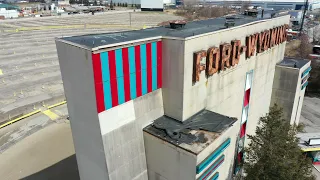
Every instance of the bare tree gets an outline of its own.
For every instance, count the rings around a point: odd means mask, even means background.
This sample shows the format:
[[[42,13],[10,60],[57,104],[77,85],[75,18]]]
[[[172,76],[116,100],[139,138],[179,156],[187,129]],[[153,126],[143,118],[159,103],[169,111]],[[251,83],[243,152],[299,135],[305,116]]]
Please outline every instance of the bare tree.
[[[243,1],[242,2],[241,7],[241,11],[247,10],[251,5],[251,0],[245,0]]]
[[[299,38],[300,42],[300,45],[298,49],[299,52],[298,56],[302,58],[307,58],[310,56],[308,55],[312,53],[312,45],[309,41],[309,37],[306,34],[302,34]]]

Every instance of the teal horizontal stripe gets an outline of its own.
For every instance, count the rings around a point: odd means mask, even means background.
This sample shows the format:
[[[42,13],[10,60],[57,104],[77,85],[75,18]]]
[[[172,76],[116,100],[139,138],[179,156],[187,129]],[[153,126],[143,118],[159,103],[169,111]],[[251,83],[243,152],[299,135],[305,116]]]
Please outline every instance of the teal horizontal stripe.
[[[307,81],[310,76],[310,74],[306,75],[303,79],[302,77],[301,84],[303,84]]]
[[[308,81],[307,81],[302,85],[301,90],[302,90],[308,85]]]
[[[306,75],[310,73],[308,72],[310,72],[312,68],[310,67],[308,68],[302,73],[301,78],[302,78]]]
[[[202,176],[201,174],[201,177],[197,180],[206,180],[210,178],[208,178],[212,173],[213,175],[213,173],[224,161],[225,156],[223,154],[221,157],[208,168],[205,173],[204,172]]]
[[[230,145],[231,140],[229,137],[225,142],[220,145],[211,155],[198,165],[197,165],[196,169],[196,173],[199,174],[201,172],[213,161]]]
[[[219,172],[216,173],[212,176],[210,180],[218,180],[219,174]]]

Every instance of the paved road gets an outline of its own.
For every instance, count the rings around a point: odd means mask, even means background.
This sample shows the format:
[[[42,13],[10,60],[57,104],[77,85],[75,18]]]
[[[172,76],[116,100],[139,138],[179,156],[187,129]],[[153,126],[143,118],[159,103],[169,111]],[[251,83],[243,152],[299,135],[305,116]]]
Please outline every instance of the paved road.
[[[319,133],[320,131],[320,99],[318,98],[305,97],[304,100],[301,114],[300,121],[300,122],[305,124],[306,125],[305,130],[306,132],[311,133]],[[316,176],[316,180],[320,180],[320,166],[316,166],[313,168],[313,172]]]
[[[14,180],[18,179],[35,180],[47,180],[51,179],[68,180],[75,180],[79,179],[71,130],[69,122],[65,119],[68,113],[66,105],[63,105],[58,107],[51,109],[51,118],[53,113],[56,115],[57,119],[52,120],[49,116],[43,113],[40,113],[7,127],[0,129],[0,174],[1,180]]]
[[[47,180],[51,179],[68,180],[75,180],[79,179],[74,150],[70,127],[68,123],[55,123],[27,137],[7,150],[0,154],[0,176],[2,180],[15,180],[19,179],[32,180]]]
[[[306,132],[311,133],[316,133],[320,132],[320,99],[318,98],[305,97],[304,100],[301,114],[300,121],[300,122],[305,124],[306,126],[305,128]]]
[[[53,123],[58,123],[65,122],[68,114],[67,107],[66,105],[62,105],[51,109],[50,110],[49,116],[44,113],[47,113],[48,115],[47,111],[39,113],[28,118],[24,119],[4,128],[0,129],[0,153],[7,149],[9,147],[18,142],[27,136]]]

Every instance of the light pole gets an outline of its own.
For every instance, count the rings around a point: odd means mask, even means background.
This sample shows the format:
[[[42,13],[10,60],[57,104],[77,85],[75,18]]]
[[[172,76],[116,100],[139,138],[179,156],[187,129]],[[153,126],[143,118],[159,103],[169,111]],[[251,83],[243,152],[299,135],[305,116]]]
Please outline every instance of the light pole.
[[[303,35],[302,34],[304,22],[306,12],[308,4],[308,0],[306,0],[304,8],[302,20],[300,29],[299,36]]]

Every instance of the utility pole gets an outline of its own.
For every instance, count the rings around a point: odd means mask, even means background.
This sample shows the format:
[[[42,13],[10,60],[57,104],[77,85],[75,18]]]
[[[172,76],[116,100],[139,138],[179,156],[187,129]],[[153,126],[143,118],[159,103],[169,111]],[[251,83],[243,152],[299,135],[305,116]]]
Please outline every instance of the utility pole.
[[[303,28],[305,16],[306,14],[308,4],[308,0],[306,0],[305,3],[303,14],[301,25],[299,35],[300,37],[302,34]]]
[[[113,4],[112,0],[110,2],[110,9],[113,10]]]

